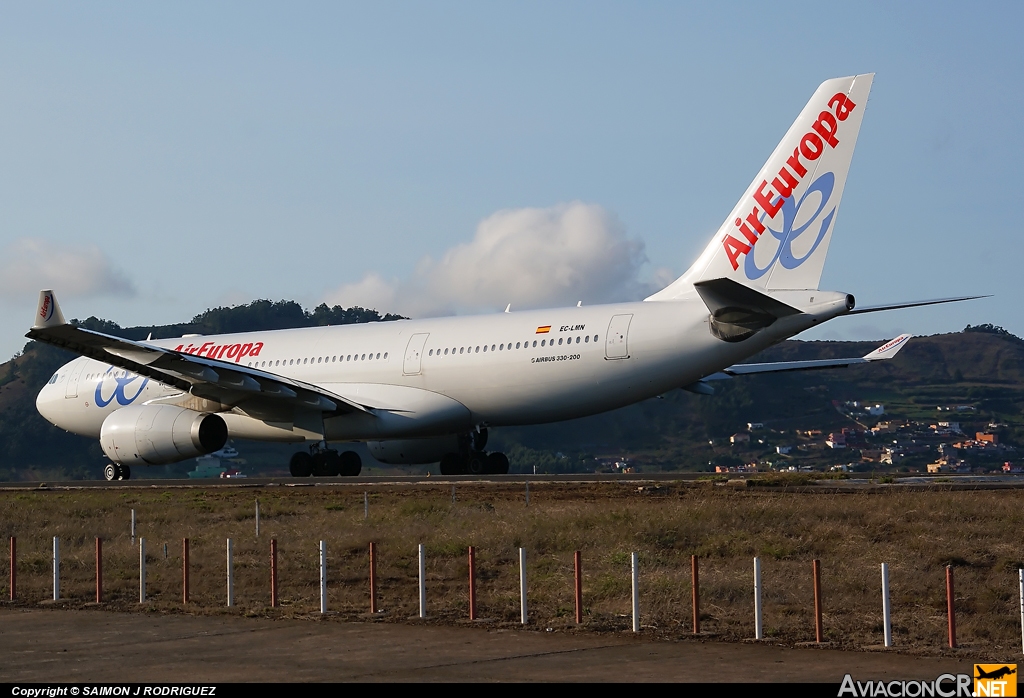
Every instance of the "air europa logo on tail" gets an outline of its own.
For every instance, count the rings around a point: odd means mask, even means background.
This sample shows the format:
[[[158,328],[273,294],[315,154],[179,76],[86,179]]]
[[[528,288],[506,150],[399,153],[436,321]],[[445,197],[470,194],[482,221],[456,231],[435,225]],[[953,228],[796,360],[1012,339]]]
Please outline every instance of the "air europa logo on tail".
[[[834,149],[839,143],[837,136],[839,122],[845,121],[857,106],[844,93],[837,93],[827,102],[830,109],[821,111],[811,130],[804,134],[799,144],[773,179],[770,186],[767,180],[763,180],[754,192],[755,204],[745,218],[736,218],[734,223],[744,240],[728,233],[723,240],[723,247],[734,270],[739,269],[739,255],[748,255],[763,233],[770,229],[762,222],[764,218],[774,219],[791,199],[793,192],[808,173],[808,168],[804,163],[816,161],[824,153],[826,145]],[[814,185],[822,188],[822,207],[830,194],[834,183],[834,174],[825,173],[815,181]],[[772,263],[782,255],[784,247],[789,251],[786,243],[794,238],[790,216],[783,217],[790,219],[790,225],[784,225],[782,232],[771,231],[775,237],[784,236],[780,241],[780,249]],[[749,255],[746,271],[748,278],[756,278],[766,272],[771,265],[762,270],[754,266]],[[794,262],[790,268],[795,268],[809,256],[810,252],[798,260],[781,260],[788,266],[787,262]],[[828,174],[832,179],[826,183],[822,181]],[[831,223],[831,213],[826,221]]]
[[[53,305],[52,294],[44,294],[43,301],[39,315],[42,320],[47,321],[52,317],[54,304]]]

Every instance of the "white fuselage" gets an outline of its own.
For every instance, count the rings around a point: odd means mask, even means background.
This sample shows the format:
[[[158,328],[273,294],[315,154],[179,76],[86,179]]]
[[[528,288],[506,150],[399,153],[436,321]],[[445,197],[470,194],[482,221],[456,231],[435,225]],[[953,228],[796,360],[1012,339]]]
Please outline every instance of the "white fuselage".
[[[748,340],[726,343],[710,333],[708,309],[698,296],[672,301],[641,302],[472,316],[397,321],[149,341],[151,345],[173,349],[302,381],[371,408],[369,412],[324,417],[321,431],[327,440],[378,440],[454,434],[478,427],[535,424],[581,417],[621,407],[687,385],[847,310],[844,294],[787,291],[787,302],[796,304],[803,313],[781,319]],[[37,408],[49,421],[69,431],[97,438],[104,420],[112,412],[127,405],[181,399],[180,390],[82,356],[63,366],[38,395]],[[232,437],[264,438],[252,418],[225,414]]]

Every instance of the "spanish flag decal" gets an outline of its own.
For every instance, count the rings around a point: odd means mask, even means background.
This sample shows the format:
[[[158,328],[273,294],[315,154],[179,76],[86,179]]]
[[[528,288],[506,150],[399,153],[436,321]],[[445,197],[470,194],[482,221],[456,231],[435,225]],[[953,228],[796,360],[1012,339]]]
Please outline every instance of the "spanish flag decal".
[[[551,328],[551,326],[541,326],[536,329],[536,334],[542,334],[549,333]]]

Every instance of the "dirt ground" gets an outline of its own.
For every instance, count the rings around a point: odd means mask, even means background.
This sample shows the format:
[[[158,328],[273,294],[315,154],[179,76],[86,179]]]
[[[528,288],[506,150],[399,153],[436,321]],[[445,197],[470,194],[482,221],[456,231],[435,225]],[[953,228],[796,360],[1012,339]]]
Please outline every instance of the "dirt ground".
[[[963,656],[923,657],[881,651],[865,652],[695,640],[665,641],[620,632],[578,634],[465,626],[348,622],[113,612],[99,609],[19,608],[0,608],[0,676],[4,682],[322,682],[365,681],[812,682],[839,683],[847,672],[857,680],[932,680],[943,673],[972,673],[972,659]]]

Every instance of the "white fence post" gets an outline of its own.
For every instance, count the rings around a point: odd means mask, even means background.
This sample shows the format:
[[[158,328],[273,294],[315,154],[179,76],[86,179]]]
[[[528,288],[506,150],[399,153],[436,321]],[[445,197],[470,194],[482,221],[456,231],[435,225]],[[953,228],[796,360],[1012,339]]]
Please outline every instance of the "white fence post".
[[[419,544],[418,549],[419,588],[419,618],[426,618],[426,601],[425,578],[425,548],[423,544]]]
[[[53,536],[53,543],[52,564],[53,576],[53,601],[60,600],[59,566],[60,566],[59,540],[58,536]]]
[[[530,501],[529,480],[525,484],[525,503],[528,508]]]
[[[255,534],[258,538],[260,534],[260,505],[258,497],[255,502]]]
[[[139,538],[139,563],[140,567],[139,574],[139,603],[144,603],[146,595],[146,573],[145,550],[145,538]]]
[[[227,606],[231,608],[234,604],[233,581],[232,539],[228,538],[226,541],[226,576]]]
[[[889,584],[888,567],[887,563],[881,563],[882,591],[883,613],[884,647],[892,647],[892,638],[891,615]]]
[[[134,508],[131,511],[131,540],[133,545],[135,543],[136,535],[136,512]]]
[[[326,561],[326,541],[321,540],[319,545],[320,559],[320,610],[321,614],[326,614],[327,610],[327,584]]]
[[[1022,640],[1022,652],[1024,652],[1024,569],[1019,569],[1019,592],[1020,600],[1021,618]]]
[[[527,594],[526,552],[525,548],[519,547],[520,576],[521,606],[521,624],[526,625],[528,621]]]
[[[640,631],[639,593],[638,580],[638,552],[632,552],[631,557],[632,587],[632,629],[635,634]]]
[[[368,492],[364,491],[364,520],[368,520]]]
[[[755,640],[763,640],[762,594],[761,567],[759,557],[754,557],[754,600],[755,622]]]

